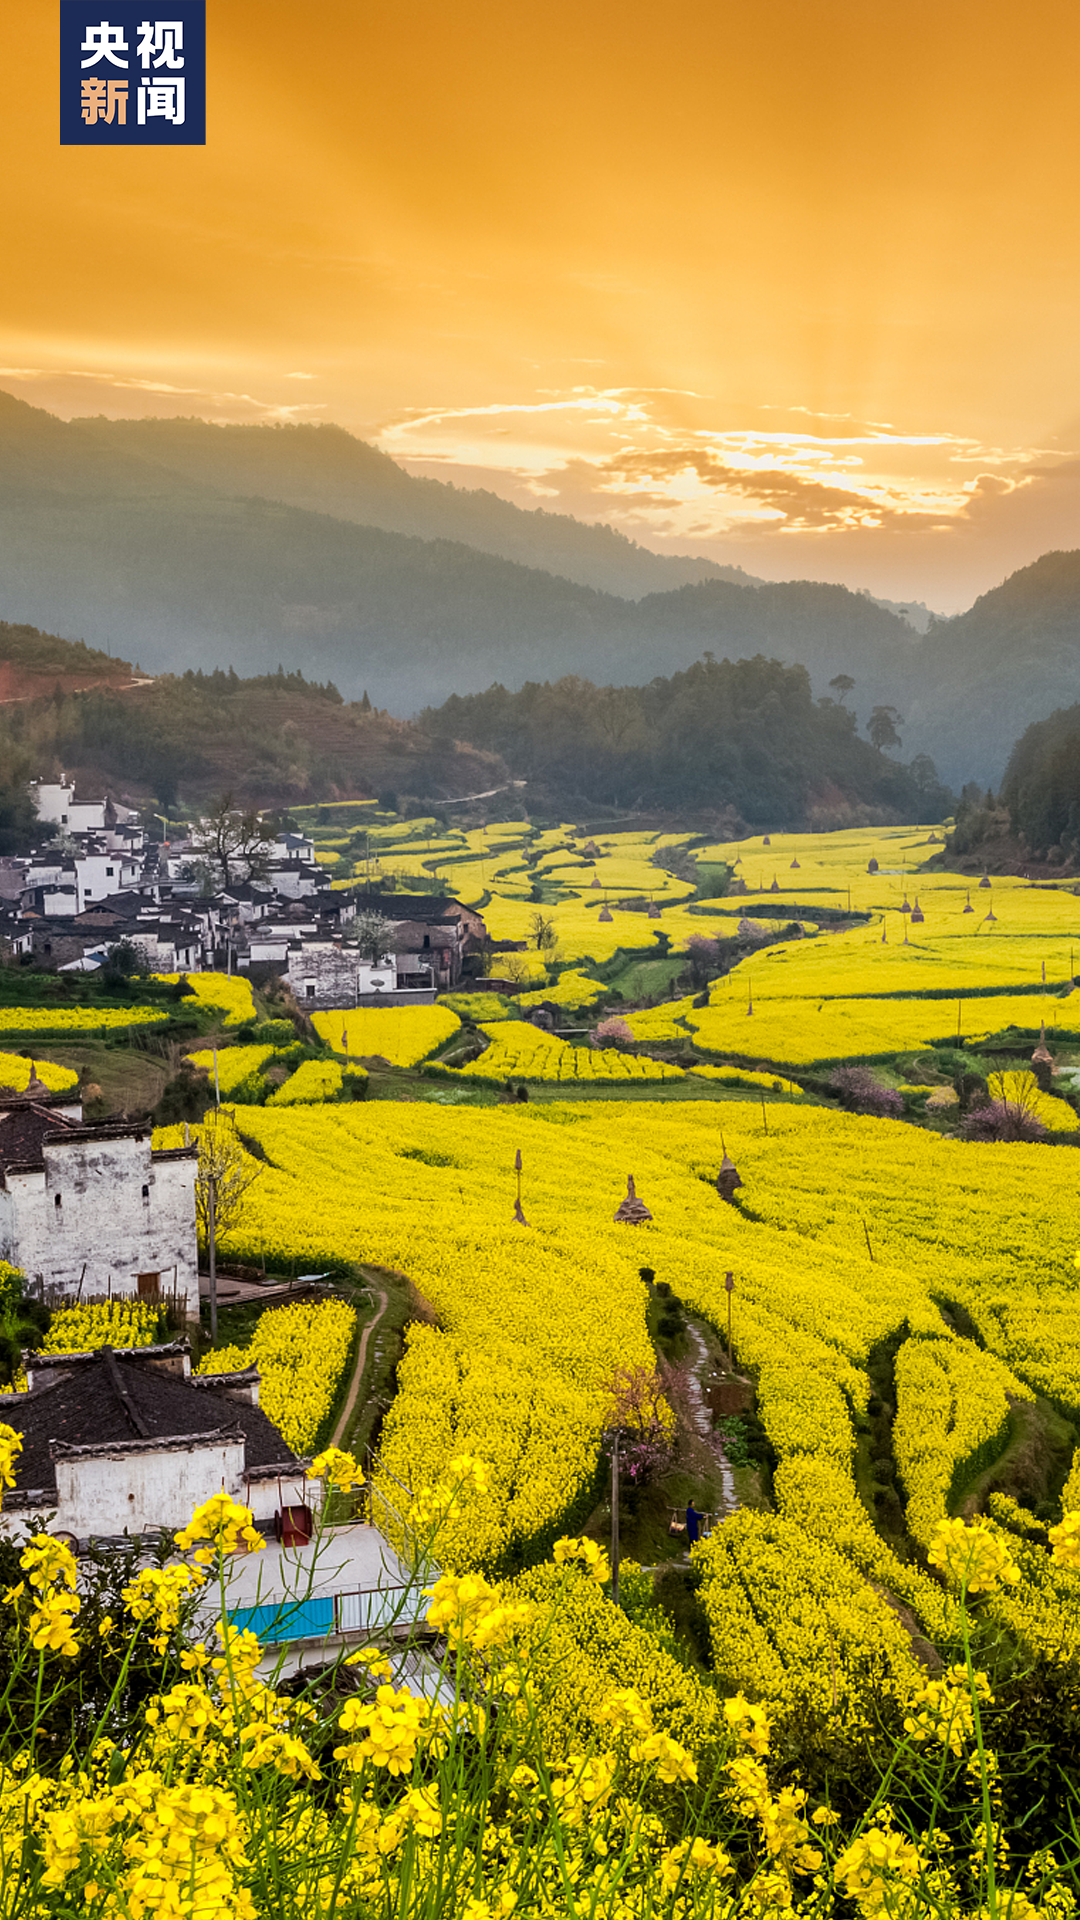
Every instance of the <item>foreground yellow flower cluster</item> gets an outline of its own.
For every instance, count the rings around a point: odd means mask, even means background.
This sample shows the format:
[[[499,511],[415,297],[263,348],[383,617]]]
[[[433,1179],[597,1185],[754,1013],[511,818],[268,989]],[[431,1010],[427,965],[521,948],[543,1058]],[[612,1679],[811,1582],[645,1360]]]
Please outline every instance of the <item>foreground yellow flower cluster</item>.
[[[476,1920],[546,1920],[585,1908],[597,1920],[829,1919],[843,1897],[863,1920],[974,1919],[981,1911],[1063,1920],[1075,1907],[1058,1863],[1044,1856],[1026,1884],[1046,1890],[1044,1906],[1007,1879],[1008,1840],[998,1813],[993,1755],[981,1753],[981,1715],[993,1701],[985,1676],[965,1660],[934,1681],[901,1687],[894,1764],[916,1764],[920,1746],[938,1750],[938,1790],[948,1768],[955,1842],[931,1816],[908,1828],[867,1780],[864,1811],[844,1821],[823,1797],[785,1780],[774,1758],[772,1714],[738,1689],[725,1697],[693,1680],[613,1607],[581,1561],[581,1541],[558,1541],[550,1563],[509,1586],[443,1575],[428,1592],[427,1621],[448,1647],[426,1693],[395,1682],[379,1645],[337,1651],[333,1685],[279,1690],[256,1639],[219,1617],[207,1642],[184,1638],[185,1609],[252,1533],[249,1512],[221,1495],[198,1509],[174,1545],[197,1561],[146,1568],[122,1590],[122,1620],[107,1631],[130,1651],[142,1641],[158,1653],[163,1675],[116,1742],[99,1722],[59,1757],[6,1745],[0,1751],[0,1893],[6,1914],[237,1920],[374,1913],[412,1920],[448,1911]],[[21,1552],[25,1592],[15,1596],[16,1669],[34,1660],[55,1686],[80,1649],[75,1564],[65,1545],[40,1535]]]

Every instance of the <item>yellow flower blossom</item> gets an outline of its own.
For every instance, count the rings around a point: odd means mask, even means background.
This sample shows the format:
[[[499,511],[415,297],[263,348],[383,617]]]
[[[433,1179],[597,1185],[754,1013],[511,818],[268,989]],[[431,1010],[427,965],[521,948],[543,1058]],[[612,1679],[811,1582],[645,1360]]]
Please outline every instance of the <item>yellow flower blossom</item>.
[[[265,1547],[263,1536],[254,1528],[252,1510],[235,1502],[223,1492],[213,1496],[196,1509],[188,1525],[174,1536],[176,1544],[181,1550],[196,1549],[194,1557],[199,1564],[207,1564],[218,1555],[227,1555],[237,1551],[242,1542],[247,1551],[259,1550]],[[209,1547],[198,1546],[201,1541],[211,1542]]]
[[[314,1479],[327,1479],[330,1486],[339,1491],[346,1492],[365,1484],[365,1477],[352,1454],[331,1446],[314,1457],[308,1470],[308,1477]]]
[[[987,1592],[1001,1585],[1016,1585],[1020,1579],[1020,1571],[1003,1541],[981,1516],[968,1525],[960,1518],[944,1518],[937,1524],[931,1539],[929,1554],[931,1564],[945,1573],[951,1584],[962,1587],[969,1593]]]
[[[600,1584],[606,1583],[611,1577],[609,1564],[603,1548],[595,1541],[586,1537],[576,1537],[564,1536],[556,1541],[551,1556],[557,1565],[580,1563],[590,1578]]]

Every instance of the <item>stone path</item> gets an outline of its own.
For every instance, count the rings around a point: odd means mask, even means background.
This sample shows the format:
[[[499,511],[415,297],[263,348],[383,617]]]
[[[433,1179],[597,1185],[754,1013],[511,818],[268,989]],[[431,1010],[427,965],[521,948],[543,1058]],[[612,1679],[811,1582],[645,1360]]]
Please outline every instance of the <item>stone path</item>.
[[[739,1503],[736,1495],[733,1471],[721,1441],[713,1429],[712,1413],[701,1387],[700,1371],[708,1362],[707,1348],[700,1330],[692,1320],[687,1320],[687,1334],[695,1350],[696,1358],[694,1366],[687,1373],[686,1380],[695,1431],[715,1456],[719,1470],[723,1497],[723,1517],[728,1517],[737,1510]]]
[[[386,1310],[388,1302],[386,1293],[381,1288],[376,1289],[372,1280],[372,1288],[376,1295],[377,1307],[375,1315],[363,1330],[347,1396],[330,1441],[331,1446],[339,1447],[355,1409],[363,1376],[369,1340]],[[360,1268],[370,1282],[371,1276],[367,1268]]]

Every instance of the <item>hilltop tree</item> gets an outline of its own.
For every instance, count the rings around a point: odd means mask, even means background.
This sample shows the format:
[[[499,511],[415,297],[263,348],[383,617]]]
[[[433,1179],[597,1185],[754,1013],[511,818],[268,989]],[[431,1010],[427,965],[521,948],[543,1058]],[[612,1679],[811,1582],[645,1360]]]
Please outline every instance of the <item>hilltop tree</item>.
[[[908,768],[909,773],[918,788],[923,792],[928,792],[939,785],[937,770],[933,759],[923,753],[913,759]]]
[[[839,673],[832,678],[829,683],[830,688],[835,690],[839,704],[843,705],[848,694],[853,691],[856,683],[853,677],[844,673]]]
[[[867,732],[874,747],[881,751],[891,747],[899,748],[902,744],[898,730],[899,726],[904,724],[903,717],[894,706],[887,705],[878,705],[873,708],[867,727]]]

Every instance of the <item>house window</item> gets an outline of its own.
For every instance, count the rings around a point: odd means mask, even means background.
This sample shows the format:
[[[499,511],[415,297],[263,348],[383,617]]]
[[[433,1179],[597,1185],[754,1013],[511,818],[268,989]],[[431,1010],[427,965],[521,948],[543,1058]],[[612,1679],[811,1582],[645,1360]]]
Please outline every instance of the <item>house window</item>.
[[[316,994],[316,987],[314,983],[308,983],[305,988],[306,998],[313,999]]]
[[[430,935],[425,934],[423,940],[423,947],[425,950],[430,948]]]
[[[54,1197],[54,1206],[57,1211],[61,1210],[62,1204],[62,1197],[58,1192]]]
[[[148,1202],[150,1197],[149,1185],[144,1184],[142,1187],[142,1198],[144,1202]]]
[[[91,889],[85,887],[84,892],[84,896],[87,900],[93,897]]]
[[[105,873],[107,877],[112,877],[115,871],[113,866],[106,866]]]

